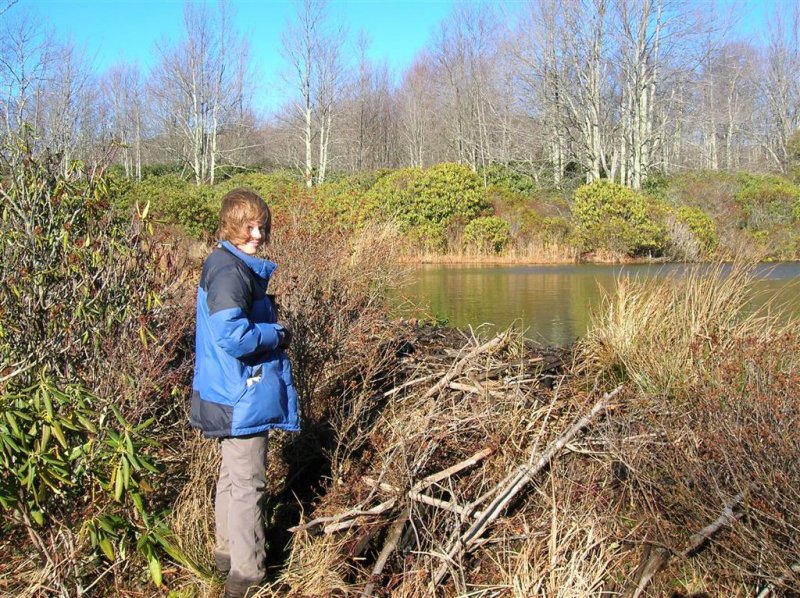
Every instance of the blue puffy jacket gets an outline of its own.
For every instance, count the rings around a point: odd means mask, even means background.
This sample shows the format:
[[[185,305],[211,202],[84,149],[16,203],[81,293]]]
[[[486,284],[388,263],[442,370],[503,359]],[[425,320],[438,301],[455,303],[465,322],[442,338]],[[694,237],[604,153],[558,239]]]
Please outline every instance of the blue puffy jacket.
[[[298,398],[293,384],[289,359],[280,347],[283,330],[277,323],[273,304],[266,292],[269,279],[276,267],[275,263],[245,254],[227,241],[222,241],[204,263],[197,296],[196,354],[191,415],[191,426],[201,429],[206,437],[231,437],[255,434],[272,428],[299,431]]]

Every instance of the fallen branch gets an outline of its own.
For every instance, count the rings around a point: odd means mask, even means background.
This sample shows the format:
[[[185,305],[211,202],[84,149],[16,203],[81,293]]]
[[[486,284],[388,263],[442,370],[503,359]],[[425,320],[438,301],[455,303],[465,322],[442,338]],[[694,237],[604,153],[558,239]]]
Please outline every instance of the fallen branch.
[[[412,487],[412,491],[420,491],[469,467],[473,466],[485,458],[493,454],[494,448],[485,448],[466,459],[434,474],[429,475],[418,482]]]
[[[780,585],[787,582],[795,575],[800,575],[800,562],[799,562],[789,566],[789,572],[780,577],[776,583]],[[775,593],[776,586],[772,583],[770,583],[759,592],[756,598],[767,598]]]
[[[626,593],[630,598],[637,598],[642,595],[656,574],[666,566],[672,555],[668,549],[663,547],[654,550],[648,546],[636,571]],[[744,493],[739,493],[726,505],[718,518],[710,524],[691,536],[689,544],[680,554],[684,557],[690,557],[696,554],[703,545],[724,526],[732,524],[742,517],[742,513],[735,513],[734,508],[744,499]]]
[[[376,581],[382,573],[389,558],[396,548],[401,537],[404,528],[409,519],[409,512],[407,508],[393,523],[388,533],[386,542],[377,559],[371,574],[371,579],[364,591],[364,596],[372,596],[375,589]]]
[[[383,393],[383,397],[385,398],[397,393],[402,390],[408,387],[431,379],[432,378],[436,377],[436,374],[428,374],[430,375],[423,376],[419,378],[408,381],[387,391]]]
[[[505,396],[505,393],[495,390],[488,390],[479,388],[476,386],[472,386],[455,382],[451,382],[446,386],[450,389],[468,393],[482,395],[488,392],[489,396],[497,398]]]
[[[698,551],[708,539],[723,527],[732,523],[741,518],[743,514],[734,512],[734,508],[744,499],[744,493],[739,493],[734,498],[723,510],[720,516],[711,524],[691,536],[689,547],[683,552],[684,556],[690,556]]]
[[[467,507],[463,507],[453,502],[428,496],[412,490],[407,494],[410,499],[415,501],[459,514],[465,517],[479,517],[484,514],[479,511],[475,511],[472,506]]]
[[[397,500],[393,498],[367,510],[354,509],[332,516],[319,517],[309,522],[289,528],[288,531],[293,532],[308,530],[326,523],[341,521],[343,519],[379,515],[393,508]],[[330,533],[327,529],[332,526],[327,526],[325,529],[326,533]],[[345,529],[352,526],[346,526],[339,529]]]
[[[554,457],[569,441],[590,424],[596,415],[609,407],[610,400],[621,391],[622,385],[604,395],[594,406],[591,411],[574,424],[554,442],[546,450],[534,465],[521,466],[505,487],[497,487],[496,497],[484,512],[483,516],[478,518],[470,527],[453,542],[443,555],[444,561],[436,571],[430,585],[429,590],[430,595],[434,595],[437,587],[448,573],[450,563],[454,562],[456,556],[462,553],[471,551],[476,541],[486,529],[503,511],[524,486],[528,483],[540,472],[547,467]]]

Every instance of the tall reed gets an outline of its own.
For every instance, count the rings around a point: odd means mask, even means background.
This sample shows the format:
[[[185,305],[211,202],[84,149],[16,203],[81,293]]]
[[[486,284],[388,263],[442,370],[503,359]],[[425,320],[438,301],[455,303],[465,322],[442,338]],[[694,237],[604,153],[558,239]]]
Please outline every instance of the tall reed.
[[[726,352],[740,339],[763,340],[778,336],[785,329],[772,309],[774,301],[768,300],[756,308],[753,269],[747,264],[738,262],[731,265],[719,264],[689,266],[681,275],[642,280],[620,276],[613,295],[606,295],[600,308],[593,314],[589,331],[580,346],[586,366],[595,372],[633,381],[645,393],[681,396],[695,377],[710,352]]]

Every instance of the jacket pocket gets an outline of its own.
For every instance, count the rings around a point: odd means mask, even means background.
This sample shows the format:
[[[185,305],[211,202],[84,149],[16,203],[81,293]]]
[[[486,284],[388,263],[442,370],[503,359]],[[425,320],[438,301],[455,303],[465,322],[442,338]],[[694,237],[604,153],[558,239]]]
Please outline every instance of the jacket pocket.
[[[273,359],[251,368],[244,384],[244,391],[236,406],[236,414],[234,424],[236,428],[252,428],[266,425],[285,424],[290,420],[290,393],[286,383],[281,373],[281,363],[279,359]]]

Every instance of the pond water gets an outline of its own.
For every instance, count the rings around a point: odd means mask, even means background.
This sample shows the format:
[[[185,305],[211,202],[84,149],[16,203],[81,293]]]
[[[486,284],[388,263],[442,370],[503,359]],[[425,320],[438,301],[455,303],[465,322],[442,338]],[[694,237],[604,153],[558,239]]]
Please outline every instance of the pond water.
[[[511,325],[524,330],[527,337],[546,345],[568,345],[587,331],[591,310],[600,304],[604,292],[611,292],[619,276],[648,277],[663,277],[680,274],[688,267],[682,264],[644,265],[584,265],[522,266],[423,265],[416,269],[411,283],[398,291],[397,302],[418,306],[426,314],[455,327],[482,326],[504,329]],[[760,264],[756,269],[756,288],[762,298],[776,293],[780,303],[786,303],[788,312],[800,314],[800,303],[796,284],[800,277],[800,263]]]

